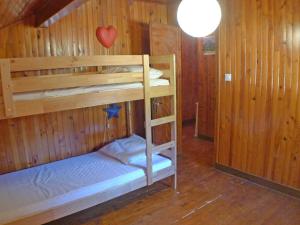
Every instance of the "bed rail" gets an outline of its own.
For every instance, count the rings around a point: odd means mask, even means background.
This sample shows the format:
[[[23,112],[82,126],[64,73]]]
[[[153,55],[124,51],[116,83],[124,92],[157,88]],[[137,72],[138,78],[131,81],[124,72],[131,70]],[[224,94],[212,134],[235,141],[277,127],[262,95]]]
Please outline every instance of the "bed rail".
[[[116,84],[138,82],[143,82],[143,73],[126,73],[104,74],[91,73],[79,74],[74,74],[70,73],[72,74],[49,75],[33,77],[26,77],[16,78],[11,81],[12,85],[12,91],[15,93],[19,93],[31,91],[36,91],[58,89],[69,88],[81,86],[106,85],[104,84]]]
[[[67,56],[45,57],[35,57],[19,58],[15,58],[9,59],[11,66],[11,71],[13,72],[30,71],[41,70],[56,69],[60,69],[80,67],[105,66],[113,66],[136,65],[142,65],[143,63],[141,55],[105,55],[101,56],[99,55],[97,56]]]
[[[118,56],[85,56],[73,57],[69,56],[55,57],[14,58],[8,59],[0,59],[0,75],[1,81],[0,102],[0,119],[12,118],[16,117],[53,112],[113,103],[138,100],[144,98],[144,93],[143,89],[136,89],[112,91],[107,91],[74,95],[72,96],[50,97],[41,99],[27,100],[14,100],[14,95],[16,94],[50,90],[92,86],[96,85],[119,84],[131,83],[144,81],[144,73],[122,73],[102,74],[97,72],[83,73],[61,73],[62,71],[84,67],[120,66],[137,65],[149,67],[149,63],[145,65],[143,59],[144,55],[120,55]],[[165,87],[152,87],[150,91],[152,97],[168,96],[173,92],[172,85]],[[45,75],[35,75],[19,77],[13,77],[14,73],[37,71],[44,71],[44,70],[53,72],[60,71],[60,73]],[[163,64],[168,57],[155,58],[154,56],[153,61],[161,60]],[[168,68],[165,72],[165,77],[171,80]]]

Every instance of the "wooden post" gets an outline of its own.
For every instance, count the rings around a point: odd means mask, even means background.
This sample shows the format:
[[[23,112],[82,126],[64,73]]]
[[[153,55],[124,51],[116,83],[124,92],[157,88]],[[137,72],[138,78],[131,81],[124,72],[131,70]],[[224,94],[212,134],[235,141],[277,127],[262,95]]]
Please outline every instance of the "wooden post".
[[[174,122],[171,123],[171,141],[174,141],[176,144],[171,148],[173,153],[172,156],[172,161],[174,168],[175,172],[174,176],[173,187],[176,191],[177,187],[177,113],[176,106],[177,108],[176,99],[176,60],[175,55],[171,55],[170,58],[170,84],[173,88],[173,93],[171,103],[171,112],[175,119]]]
[[[145,116],[145,120],[146,140],[146,147],[147,167],[147,182],[150,186],[153,182],[152,161],[152,135],[151,118],[152,120],[151,111],[151,99],[150,88],[149,67],[149,56],[144,54],[143,59],[143,63],[144,83],[144,100]]]
[[[199,117],[198,119],[199,111],[199,102],[196,102],[195,106],[196,105],[195,121],[195,126],[194,137],[198,137],[199,136],[198,127],[198,121]]]
[[[11,75],[10,62],[8,59],[4,59],[0,61],[1,82],[2,84],[2,92],[5,110],[5,115],[6,117],[10,117],[14,115],[15,113],[15,106],[13,100],[12,84],[11,79]]]
[[[133,118],[132,109],[132,104],[129,100],[129,102],[126,102],[126,113],[127,127],[127,131],[128,135],[132,135],[133,133],[133,129],[132,116]]]

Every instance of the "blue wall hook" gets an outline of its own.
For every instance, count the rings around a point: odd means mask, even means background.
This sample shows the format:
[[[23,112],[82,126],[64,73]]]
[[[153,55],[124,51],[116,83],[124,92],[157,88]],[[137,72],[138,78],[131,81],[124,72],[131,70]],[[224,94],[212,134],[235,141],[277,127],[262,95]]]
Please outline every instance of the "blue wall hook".
[[[103,110],[107,113],[108,119],[110,119],[114,117],[114,118],[118,118],[119,116],[119,112],[121,108],[122,107],[117,104],[112,104],[107,108]]]

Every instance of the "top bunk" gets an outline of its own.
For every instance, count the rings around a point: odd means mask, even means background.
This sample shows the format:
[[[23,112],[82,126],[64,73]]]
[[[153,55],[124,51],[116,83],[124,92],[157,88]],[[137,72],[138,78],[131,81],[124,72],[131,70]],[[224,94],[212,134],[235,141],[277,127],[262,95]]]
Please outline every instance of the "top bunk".
[[[0,96],[0,119],[4,119],[61,111],[129,101],[144,99],[145,95],[151,98],[175,95],[176,90],[175,83],[175,71],[174,69],[175,59],[174,55],[160,56],[136,55],[116,55],[112,56],[71,56],[49,57],[20,58],[0,59],[0,77],[1,81]],[[162,68],[163,76],[159,79],[150,79],[150,66]],[[116,66],[123,68],[130,66],[137,66],[135,70],[126,71],[104,68],[116,68]]]

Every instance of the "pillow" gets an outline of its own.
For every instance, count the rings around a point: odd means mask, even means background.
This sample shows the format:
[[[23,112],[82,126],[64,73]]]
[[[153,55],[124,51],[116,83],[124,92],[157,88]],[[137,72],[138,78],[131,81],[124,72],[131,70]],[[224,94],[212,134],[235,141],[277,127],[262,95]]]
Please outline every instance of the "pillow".
[[[161,77],[162,75],[163,77],[163,72],[160,70],[153,68],[150,67],[150,72],[149,70],[150,78],[151,79],[157,79]],[[129,72],[143,72],[143,66],[127,66]]]
[[[122,73],[131,72],[142,73],[143,71],[143,66],[121,66],[123,67],[117,66],[113,66],[115,67],[110,67],[102,71],[102,73],[106,74],[111,73]],[[163,72],[160,70],[152,68],[151,67],[149,72],[150,76],[150,79],[157,79],[163,76]]]
[[[115,141],[122,147],[125,152],[132,153],[138,153],[143,152],[144,154],[146,147],[146,143],[145,139],[137,135],[133,134],[133,135],[127,138],[119,139]]]
[[[139,158],[143,156],[145,156],[146,144],[145,140],[141,137],[136,135],[132,135],[131,137],[117,140],[101,148],[99,151],[108,156],[118,160],[124,163],[125,164],[129,164],[133,159],[134,161],[137,157]]]
[[[111,143],[106,145],[100,149],[98,151],[110,157],[120,161],[124,163],[127,163],[127,159],[126,155],[125,155],[123,150],[119,145],[118,143],[114,141],[114,142]]]

